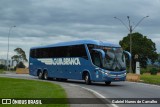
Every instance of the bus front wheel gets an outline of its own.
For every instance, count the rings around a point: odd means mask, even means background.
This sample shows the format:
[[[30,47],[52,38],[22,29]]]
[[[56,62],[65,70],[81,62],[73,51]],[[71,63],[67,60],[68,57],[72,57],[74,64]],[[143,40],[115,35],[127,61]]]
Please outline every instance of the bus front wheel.
[[[111,81],[105,81],[106,86],[107,85],[110,85],[111,83]]]
[[[85,78],[85,83],[88,85],[92,84],[91,83],[90,77],[89,73],[86,73]]]

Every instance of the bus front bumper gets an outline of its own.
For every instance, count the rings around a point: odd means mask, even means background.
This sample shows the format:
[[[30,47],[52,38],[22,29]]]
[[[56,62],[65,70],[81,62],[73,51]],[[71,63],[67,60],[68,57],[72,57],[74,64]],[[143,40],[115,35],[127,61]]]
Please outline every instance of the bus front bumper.
[[[114,81],[112,82],[116,81],[114,82],[119,81],[125,81],[126,79],[126,73],[121,73],[123,74],[107,74],[103,75],[103,81]]]

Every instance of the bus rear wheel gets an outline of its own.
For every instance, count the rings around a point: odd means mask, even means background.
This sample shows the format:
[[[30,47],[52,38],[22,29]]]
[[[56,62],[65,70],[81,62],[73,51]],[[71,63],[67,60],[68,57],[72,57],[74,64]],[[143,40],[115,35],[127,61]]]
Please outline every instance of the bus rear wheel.
[[[106,86],[107,85],[110,85],[111,83],[111,81],[105,81]]]
[[[85,77],[84,80],[85,78],[85,83],[88,85],[92,84],[91,83],[90,77],[89,73],[86,73]]]
[[[43,79],[43,72],[41,71],[38,72],[38,77],[39,79]]]
[[[44,75],[44,79],[47,80],[48,80],[48,74],[45,70]]]

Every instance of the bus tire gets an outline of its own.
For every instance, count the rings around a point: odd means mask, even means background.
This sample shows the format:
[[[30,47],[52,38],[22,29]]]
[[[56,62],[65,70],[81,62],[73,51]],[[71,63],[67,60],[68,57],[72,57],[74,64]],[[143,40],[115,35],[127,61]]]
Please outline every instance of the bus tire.
[[[86,84],[89,85],[91,84],[90,76],[89,73],[86,73],[85,78],[84,79]]]
[[[106,86],[107,85],[110,85],[111,83],[111,81],[105,81]]]
[[[50,79],[48,77],[48,74],[46,70],[44,73],[44,79],[46,80]]]
[[[44,72],[40,71],[38,73],[38,79],[43,79],[43,73]]]
[[[62,77],[61,81],[67,81],[67,79],[63,78]]]

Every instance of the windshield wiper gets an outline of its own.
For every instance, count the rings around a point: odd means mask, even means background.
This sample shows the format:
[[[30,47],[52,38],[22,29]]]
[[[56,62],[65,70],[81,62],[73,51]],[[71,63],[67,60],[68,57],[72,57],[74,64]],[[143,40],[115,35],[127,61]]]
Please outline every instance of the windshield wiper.
[[[113,63],[111,67],[113,70],[114,72],[115,68],[114,70],[113,67],[116,63],[116,68],[117,66],[120,71],[125,70],[125,66],[124,68],[120,63],[117,58],[117,54],[114,52],[113,52],[115,56],[114,61],[113,59]]]

